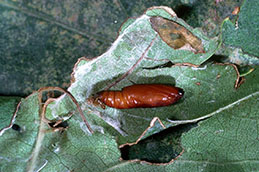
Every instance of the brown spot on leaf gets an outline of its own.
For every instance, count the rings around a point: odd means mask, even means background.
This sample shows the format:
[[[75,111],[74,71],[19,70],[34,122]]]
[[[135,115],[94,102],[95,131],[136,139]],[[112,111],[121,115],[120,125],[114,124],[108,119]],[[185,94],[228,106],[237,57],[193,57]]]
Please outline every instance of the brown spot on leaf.
[[[183,49],[191,51],[195,53],[205,53],[202,43],[202,41],[191,33],[191,32],[181,25],[173,21],[165,19],[161,17],[151,17],[150,20],[152,28],[160,35],[161,39],[165,42],[171,47],[175,49]]]

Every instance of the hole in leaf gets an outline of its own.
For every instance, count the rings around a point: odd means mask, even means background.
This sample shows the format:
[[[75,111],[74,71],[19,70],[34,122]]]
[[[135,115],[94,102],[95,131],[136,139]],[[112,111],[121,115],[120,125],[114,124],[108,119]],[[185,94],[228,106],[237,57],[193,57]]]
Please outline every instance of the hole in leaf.
[[[21,127],[19,125],[15,124],[13,124],[12,127],[13,130],[20,132],[21,131]]]
[[[136,159],[149,162],[152,163],[168,163],[174,159],[178,156],[179,156],[183,149],[181,145],[181,138],[182,134],[188,131],[192,128],[197,126],[197,124],[185,124],[173,127],[172,127],[153,135],[146,138],[140,141],[136,144],[131,146],[127,145],[120,148],[122,160],[134,160]]]
[[[205,62],[203,63],[207,63],[214,62],[223,63],[227,60],[228,60],[229,57],[224,55],[213,55],[212,57]]]
[[[175,64],[170,61],[169,62],[159,65],[152,67],[146,67],[145,69],[145,67],[142,69],[152,70],[162,68],[168,68],[173,66]]]
[[[42,96],[41,102],[42,100],[43,104],[45,102],[50,98],[57,98],[64,94],[65,93],[58,91],[54,90],[48,91],[50,90],[46,91],[43,91]]]
[[[63,128],[64,129],[68,127],[69,126],[67,121],[59,122],[61,121],[57,121],[49,123],[50,127],[55,128]]]

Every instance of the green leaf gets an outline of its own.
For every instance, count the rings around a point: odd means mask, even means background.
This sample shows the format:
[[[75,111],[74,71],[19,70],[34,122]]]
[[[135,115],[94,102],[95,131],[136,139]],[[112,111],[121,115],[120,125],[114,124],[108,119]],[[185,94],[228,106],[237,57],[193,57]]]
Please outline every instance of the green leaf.
[[[253,56],[257,57],[258,58],[259,56],[259,50],[257,44],[259,37],[258,31],[259,27],[258,19],[259,17],[259,2],[256,0],[244,0],[244,1],[241,7],[240,12],[238,15],[238,19],[236,22],[232,22],[228,19],[225,20],[223,24],[222,31],[223,42],[227,45],[242,49],[243,52],[253,57],[250,58],[254,58]],[[257,65],[258,63],[258,59],[257,60]]]
[[[242,49],[238,48],[229,48],[228,46],[229,52],[230,50],[229,58],[230,62],[238,65],[257,65],[259,64],[259,60],[258,57],[254,56],[248,54],[243,52]]]
[[[21,131],[17,131],[10,128],[1,133],[0,142],[1,149],[0,152],[1,157],[0,168],[1,171],[25,171],[26,168],[29,171],[37,171],[44,167],[44,171],[62,171],[66,170],[85,171],[102,171],[109,166],[114,165],[119,158],[120,154],[114,137],[101,132],[95,132],[95,135],[90,136],[82,130],[80,122],[76,116],[68,120],[69,128],[62,132],[55,132],[49,128],[44,121],[39,118],[38,110],[38,94],[34,93],[22,101],[21,107],[15,119],[15,124],[21,126]],[[100,126],[103,122],[99,122]]]
[[[0,128],[2,128],[8,125],[9,124],[9,120],[12,115],[14,112],[15,106],[16,108],[17,102],[22,98],[16,97],[0,97]]]
[[[51,128],[40,114],[38,92],[34,93],[22,101],[14,123],[22,128],[18,131],[7,127],[0,131],[0,171],[93,171],[212,171],[238,171],[242,170],[253,171],[258,171],[258,135],[257,131],[258,119],[259,79],[259,68],[255,67],[254,71],[245,77],[247,81],[238,89],[233,88],[237,77],[236,72],[232,66],[207,63],[198,68],[187,66],[178,66],[153,68],[168,61],[200,64],[207,60],[215,51],[217,47],[216,42],[197,32],[178,18],[171,18],[174,22],[179,22],[193,34],[202,40],[206,53],[195,54],[190,51],[171,48],[160,38],[150,25],[149,15],[145,14],[140,17],[127,23],[122,29],[118,38],[107,52],[97,58],[90,60],[82,59],[75,65],[73,74],[72,83],[68,90],[72,93],[81,106],[92,128],[95,132],[91,135],[76,110],[75,106],[68,96],[64,95],[58,98],[48,106],[45,117],[56,122],[61,120],[69,126],[63,130],[56,128]],[[184,98],[176,104],[169,107],[129,109],[121,110],[107,107],[103,109],[90,103],[87,99],[96,93],[112,85],[111,89],[118,90],[133,83],[161,83],[174,85],[183,88],[185,92]],[[137,145],[136,141],[146,139],[150,136],[177,125],[191,125],[198,122],[198,126],[179,136],[177,141],[184,150],[183,154],[171,163],[158,166],[143,162],[139,164],[139,160],[131,161],[119,160],[120,156],[119,147],[129,144]],[[171,149],[171,145],[168,146],[164,150]]]
[[[214,37],[218,35],[220,24],[223,19],[231,13],[235,6],[239,6],[241,0],[235,1],[231,0],[217,1],[216,5],[214,1],[180,0],[124,1],[104,1],[96,3],[92,3],[84,0],[75,0],[65,1],[61,3],[57,1],[49,1],[49,2],[33,0],[25,1],[16,1],[6,0],[0,2],[0,74],[1,72],[0,81],[2,84],[0,88],[0,93],[6,95],[12,95],[27,96],[33,91],[45,86],[58,86],[64,88],[69,87],[71,68],[78,58],[84,56],[88,58],[94,57],[101,54],[109,47],[116,38],[117,32],[126,18],[131,17],[137,17],[143,13],[149,7],[161,5],[167,6],[172,8],[180,18],[184,19],[187,23],[193,27],[201,27],[209,37]]]
[[[101,108],[97,109],[90,104],[86,104],[86,99],[105,88],[130,70],[132,71],[129,76],[114,86],[112,89],[120,89],[131,84],[131,82],[138,83],[165,83],[178,86],[184,88],[187,97],[192,95],[188,81],[193,78],[193,90],[200,87],[194,83],[201,81],[200,78],[196,78],[199,74],[195,74],[196,69],[188,67],[178,67],[157,69],[153,70],[143,69],[163,64],[170,59],[173,62],[185,62],[189,63],[200,64],[209,58],[216,49],[216,44],[213,40],[205,39],[204,35],[198,38],[203,40],[206,53],[201,53],[195,54],[191,51],[183,50],[176,50],[168,46],[157,34],[150,25],[150,17],[145,14],[129,24],[123,28],[118,38],[109,50],[101,56],[92,60],[82,60],[77,63],[74,70],[74,81],[68,90],[72,93],[79,102],[84,104],[93,111],[88,113],[103,113],[102,118],[115,128],[120,134],[119,136],[122,140],[118,143],[132,142],[136,140],[144,130],[148,127],[151,120],[157,116],[166,121],[167,118],[172,119],[188,119],[198,117],[204,115],[199,113],[199,108],[190,110],[196,112],[186,116],[181,115],[186,111],[179,113],[180,109],[176,110],[174,106],[152,109],[117,110],[112,108],[106,108],[105,112]],[[222,66],[216,69],[208,67],[209,69],[219,71],[209,77],[211,81],[219,85],[227,72],[222,73],[222,79],[221,81],[216,79],[217,74],[221,74],[220,68],[226,68]],[[227,80],[232,80],[233,83],[228,82],[231,89],[235,79],[235,74],[232,68],[228,66],[229,74]],[[208,77],[205,70],[207,66],[204,67],[196,71],[205,74],[200,74],[202,80]],[[181,22],[181,26],[187,26],[184,22],[176,17],[171,19]],[[195,93],[197,97],[201,92],[197,90]],[[203,94],[207,91],[211,91],[208,84],[207,89]],[[189,99],[189,103],[193,105],[193,100]],[[205,101],[216,101],[214,98]],[[186,102],[183,107],[190,104]],[[217,89],[221,90],[220,85]],[[196,96],[191,97],[195,99]]]
[[[259,89],[257,91],[231,104],[221,112],[206,121],[200,123],[200,126],[183,135],[182,139],[182,143],[186,150],[186,154],[179,159],[181,160],[187,159],[191,162],[185,164],[187,167],[193,163],[189,163],[198,160],[202,163],[196,163],[196,168],[202,168],[206,171],[210,171],[215,169],[215,171],[240,171],[245,169],[245,171],[259,171],[258,150],[259,142],[257,141],[258,137],[257,128],[259,120],[258,109]]]
[[[238,92],[232,94],[227,97],[233,98],[232,103],[222,106],[214,111],[214,116],[202,122],[195,128],[189,131],[181,137],[181,144],[185,151],[180,157],[171,164],[159,166],[150,165],[150,164],[118,160],[120,155],[115,137],[107,134],[108,125],[97,116],[91,116],[91,120],[95,119],[99,126],[107,126],[101,133],[97,131],[91,136],[83,129],[78,116],[72,116],[68,121],[69,127],[63,132],[48,132],[44,133],[44,138],[41,143],[40,152],[35,169],[43,168],[43,171],[47,171],[52,170],[56,171],[69,170],[83,171],[87,170],[92,171],[123,171],[127,169],[134,169],[140,171],[148,171],[152,170],[161,171],[177,171],[181,170],[186,171],[198,171],[202,170],[211,171],[240,171],[240,169],[245,169],[245,171],[258,171],[258,140],[257,126],[259,121],[258,114],[258,108],[259,90],[258,86],[251,84],[258,81],[259,71],[257,67],[254,72],[247,76],[247,81],[239,88]],[[22,171],[29,167],[28,159],[33,155],[32,151],[35,150],[35,145],[39,140],[36,139],[39,132],[40,122],[38,112],[38,103],[37,94],[34,94],[23,101],[15,121],[15,123],[20,125],[23,130],[20,132],[10,129],[5,131],[0,138],[0,145],[3,149],[0,150],[1,159],[1,171]],[[238,94],[243,94],[243,96],[236,100],[233,99]],[[223,89],[222,92],[227,94],[228,90]]]
[[[258,86],[256,91],[241,98],[224,107],[222,107],[215,111],[215,115],[206,120],[199,122],[197,127],[194,128],[182,135],[181,141],[184,152],[179,158],[169,165],[159,166],[154,166],[146,164],[133,163],[133,162],[123,166],[114,167],[113,171],[123,171],[130,168],[136,169],[139,171],[203,171],[247,171],[247,172],[259,170],[259,159],[257,155],[259,146],[258,137],[258,128],[259,118],[258,109],[259,91]],[[257,78],[259,71],[257,67],[256,71],[247,77],[247,83],[243,84],[238,91],[242,92],[246,92],[251,89],[251,83]],[[235,97],[234,93],[231,97]]]
[[[12,130],[11,128],[7,128],[0,132],[1,137],[0,138],[0,144],[1,148],[0,152],[1,160],[1,171],[25,171],[27,162],[31,156],[31,152],[33,151],[34,145],[37,140],[38,130],[39,123],[40,123],[38,111],[39,111],[38,107],[38,103],[37,94],[33,94],[33,95],[26,99],[22,99],[21,103],[21,107],[20,107],[16,117],[14,119],[14,123],[20,127],[21,131]]]
[[[163,68],[159,69],[149,70],[138,69],[111,89],[119,90],[126,86],[131,85],[131,81],[139,84],[142,83],[162,83],[175,85],[184,89],[185,93],[183,100],[178,103],[178,104],[166,107],[131,109],[119,110],[107,107],[105,110],[87,103],[86,98],[102,90],[115,80],[109,80],[102,81],[102,76],[105,77],[115,73],[117,67],[115,62],[114,67],[112,64],[103,66],[100,64],[98,58],[97,60],[86,62],[88,61],[79,61],[81,65],[76,68],[77,72],[75,74],[76,81],[71,85],[70,90],[78,100],[91,110],[89,114],[93,113],[99,115],[119,132],[119,144],[136,141],[149,125],[151,120],[155,117],[159,117],[167,128],[176,124],[175,120],[183,120],[198,119],[215,114],[215,111],[232,103],[247,95],[252,93],[258,89],[256,82],[251,82],[251,89],[243,91],[233,89],[237,75],[232,66],[225,66],[208,64],[200,68],[182,67]],[[100,61],[106,59],[100,58]],[[153,133],[160,131],[159,129],[154,132]],[[103,63],[109,63],[108,61]]]

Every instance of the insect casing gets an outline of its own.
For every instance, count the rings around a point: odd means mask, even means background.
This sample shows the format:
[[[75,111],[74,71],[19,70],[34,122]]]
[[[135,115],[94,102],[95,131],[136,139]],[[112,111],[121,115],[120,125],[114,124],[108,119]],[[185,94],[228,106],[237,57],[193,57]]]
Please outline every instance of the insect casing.
[[[136,84],[129,86],[125,87],[120,91],[102,91],[97,94],[97,99],[104,104],[110,107],[116,108],[118,109],[141,108],[148,108],[166,106],[170,105],[178,101],[184,95],[184,91],[181,88],[163,84]]]

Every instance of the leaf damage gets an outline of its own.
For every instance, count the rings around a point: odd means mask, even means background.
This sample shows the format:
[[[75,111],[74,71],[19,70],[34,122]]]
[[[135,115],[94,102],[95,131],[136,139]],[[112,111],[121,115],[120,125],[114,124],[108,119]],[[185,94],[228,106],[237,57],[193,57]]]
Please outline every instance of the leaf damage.
[[[12,116],[11,120],[9,125],[1,129],[0,130],[0,136],[2,136],[6,130],[7,130],[13,127],[15,120],[15,119],[17,115],[17,113],[21,105],[21,100],[18,104],[14,113]]]
[[[59,91],[68,95],[71,99],[76,105],[79,112],[82,118],[90,133],[94,133],[90,126],[85,117],[81,108],[75,98],[67,91],[61,88],[57,87],[43,87],[45,88],[41,88],[36,92],[32,93],[32,94],[25,98],[25,100],[32,96],[33,95],[37,94],[38,100],[39,111],[38,112],[40,119],[38,126],[37,139],[36,137],[34,148],[33,146],[32,152],[27,164],[27,171],[31,172],[35,170],[37,165],[37,160],[39,156],[44,138],[46,133],[50,131],[52,132],[63,131],[67,128],[68,128],[68,124],[67,121],[60,120],[56,121],[50,121],[45,117],[46,111],[47,108],[50,103],[56,100],[56,98],[52,98],[50,97],[55,96],[54,91]],[[16,108],[16,110],[13,115],[10,124],[6,127],[2,128],[0,131],[0,137],[7,130],[12,128],[14,130],[19,132],[23,132],[23,126],[18,125],[20,124],[15,124],[15,120],[19,111],[20,108],[23,103],[20,101]],[[43,92],[47,92],[46,96],[44,96]],[[37,122],[39,121],[34,121]],[[51,129],[53,130],[48,130]]]
[[[237,65],[228,63],[216,63],[216,64],[224,66],[224,65],[228,65],[233,67],[237,75],[236,82],[235,80],[234,88],[237,89],[243,84],[245,80],[243,76],[240,76],[240,75]]]
[[[41,93],[38,98],[41,105],[42,103],[42,92],[47,91],[53,91],[55,90],[60,91],[68,95],[74,103],[76,105],[81,117],[88,129],[91,134],[93,133],[93,131],[90,126],[90,125],[85,117],[80,105],[79,105],[77,101],[72,94],[68,91],[58,87],[42,87],[44,88],[40,88],[38,92]],[[43,109],[42,110],[42,106],[40,106],[40,108],[43,112],[43,119],[46,121],[51,122],[45,118],[46,108],[48,105],[49,104],[55,100],[55,99],[50,98],[52,99],[47,99],[47,100],[44,104]]]
[[[167,165],[172,163],[181,156],[185,152],[181,145],[181,141],[180,136],[181,138],[182,133],[186,132],[193,127],[197,125],[195,124],[185,125],[174,127],[169,128],[160,132],[156,134],[151,134],[153,129],[158,127],[159,128],[164,129],[166,128],[162,122],[158,117],[154,117],[150,123],[150,125],[141,135],[136,142],[120,145],[120,150],[122,154],[120,160],[126,160],[130,162],[138,162],[145,163],[151,165]]]
[[[204,46],[203,48],[202,42],[199,38],[192,34],[191,32],[181,25],[173,21],[172,21],[158,16],[156,17],[151,17],[150,20],[152,28],[160,35],[161,39],[165,42],[171,47],[175,49],[189,50],[190,51],[194,52],[195,54],[200,53],[205,53]]]
[[[164,28],[159,25],[160,23],[155,20],[153,20],[152,26],[155,31],[157,27],[157,31],[162,39],[167,42],[163,39],[169,39],[167,44],[175,49],[183,49],[187,47],[187,50],[191,51],[195,53],[204,53],[204,49],[202,43],[200,39],[196,37],[190,32],[192,35],[190,36],[185,27],[180,25],[178,26],[176,22],[170,23],[171,21],[169,20],[163,24]],[[135,142],[127,143],[120,145],[121,149],[139,144],[149,136],[152,135],[152,131],[155,127],[159,126],[161,130],[168,128],[168,126],[163,124],[161,120],[157,117],[154,117],[150,123],[148,128],[141,134]],[[137,69],[137,67],[142,60],[148,58],[144,56],[146,56],[155,39],[155,37],[146,49],[143,48],[144,52],[141,52],[142,54],[134,64],[129,66],[128,71],[124,72],[122,76],[117,78],[114,82],[106,87],[106,89],[110,88],[118,84],[120,88],[120,85],[118,83],[127,77],[131,74],[133,70]],[[43,88],[40,92],[51,90],[57,90],[63,92],[69,96],[73,101],[76,105],[83,120],[89,131],[93,131],[85,118],[82,110],[75,98],[68,92],[65,90],[60,89],[56,87],[46,87],[48,88]],[[128,160],[128,162],[142,162],[146,163],[150,165],[167,165],[175,161],[179,157],[183,154],[184,150],[182,147],[181,150],[175,157],[171,158],[169,162],[159,162],[159,163],[141,159],[136,159]],[[62,120],[58,121],[48,121],[48,125],[55,131],[61,131],[67,128],[69,124],[65,121]],[[42,107],[42,99],[40,103],[42,113],[39,114],[44,114],[48,105],[56,100],[55,98],[48,98]],[[195,68],[200,66],[190,63],[178,63],[172,64],[170,61],[169,67],[174,66],[187,66]],[[89,61],[91,60],[85,58],[81,58],[75,65],[72,75],[71,84],[75,82],[75,75],[77,67],[81,60],[85,60]],[[243,83],[244,79],[238,72],[233,65],[237,73],[238,78],[235,84],[235,88],[237,88]],[[99,117],[109,124],[109,125],[115,121],[109,122],[112,118],[105,117],[101,117],[101,115],[97,117]],[[19,132],[19,126],[17,127],[15,123],[11,127]],[[175,125],[183,124],[182,121],[173,121],[167,120],[172,123],[179,122],[179,123]],[[191,121],[186,120],[184,121],[188,123],[197,122],[197,120]],[[118,132],[121,127],[119,124],[116,124]],[[158,65],[159,68],[167,67],[168,63],[166,66],[162,65]],[[174,27],[173,31],[167,31],[171,29],[166,27]],[[196,85],[203,86],[200,82],[196,82]],[[210,117],[211,116],[204,116],[204,118],[197,119],[200,120]],[[215,79],[219,79],[221,76],[219,73]],[[157,68],[141,68],[144,69],[157,69]],[[204,68],[200,68],[196,70],[206,69],[206,65]],[[151,17],[150,21],[155,18],[157,19],[157,17]],[[125,138],[127,135],[120,132]],[[170,34],[177,35],[173,38]],[[172,37],[166,38],[164,35],[168,36],[169,35]],[[41,115],[42,118],[45,118],[45,115]],[[121,160],[125,160],[125,158],[121,157]],[[166,20],[166,19],[159,17],[162,20]],[[125,125],[125,123],[121,123],[121,125]],[[163,38],[161,35],[163,32]],[[37,139],[38,141],[43,139]],[[144,129],[139,131],[142,132]],[[194,40],[192,39],[194,36]],[[153,60],[155,59],[149,58]],[[184,37],[187,36],[187,38]],[[0,133],[1,136],[1,130]]]

